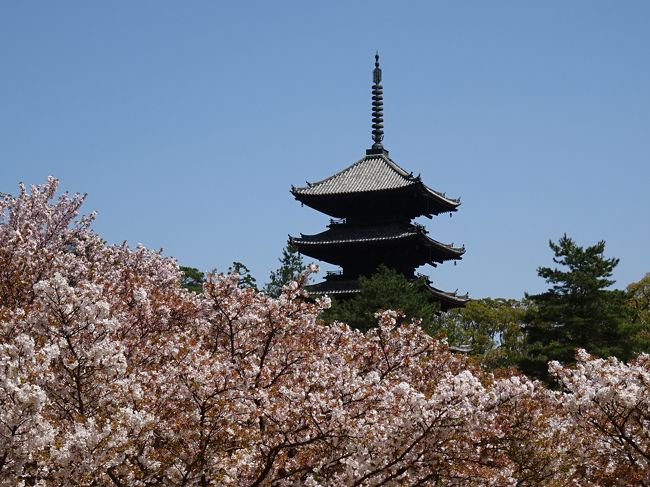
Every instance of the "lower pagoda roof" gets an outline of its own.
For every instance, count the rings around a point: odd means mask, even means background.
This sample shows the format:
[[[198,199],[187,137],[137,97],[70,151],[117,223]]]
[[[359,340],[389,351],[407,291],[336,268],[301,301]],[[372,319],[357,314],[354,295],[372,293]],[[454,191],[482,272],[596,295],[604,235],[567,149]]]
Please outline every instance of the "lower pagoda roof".
[[[368,249],[368,244],[372,244],[372,248],[389,247],[402,247],[407,245],[410,254],[419,254],[418,260],[425,263],[443,262],[449,260],[459,260],[465,252],[464,246],[455,248],[453,244],[446,244],[430,238],[426,235],[427,231],[422,225],[400,222],[390,222],[373,224],[331,224],[328,230],[314,235],[307,235],[301,234],[300,238],[290,237],[288,243],[298,248],[301,253],[318,259],[337,264],[336,254],[332,260],[332,255],[345,250],[349,255],[355,248],[366,253]],[[414,245],[418,249],[411,249]]]
[[[457,291],[451,292],[441,290],[433,287],[429,285],[428,288],[431,293],[441,304],[441,310],[446,311],[453,308],[464,307],[466,303],[470,300],[467,293],[463,295],[459,295]]]
[[[331,295],[351,295],[360,293],[360,288],[356,280],[328,280],[315,284],[306,286],[307,291],[311,294],[316,295],[322,295],[326,294]]]
[[[344,280],[336,279],[328,280],[312,285],[306,287],[307,291],[312,295],[329,295],[345,297],[351,297],[361,292],[360,286],[356,280],[350,279]],[[466,303],[470,300],[468,294],[463,295],[459,295],[457,291],[453,292],[444,291],[427,284],[427,288],[434,299],[440,303],[440,310],[445,311],[455,308],[464,307]]]

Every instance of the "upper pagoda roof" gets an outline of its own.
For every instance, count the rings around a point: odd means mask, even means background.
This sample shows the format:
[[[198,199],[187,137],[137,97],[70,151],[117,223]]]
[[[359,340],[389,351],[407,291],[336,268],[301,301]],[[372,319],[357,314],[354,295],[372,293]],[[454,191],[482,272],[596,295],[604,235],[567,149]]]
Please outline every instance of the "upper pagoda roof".
[[[291,192],[297,200],[319,211],[338,218],[349,218],[358,220],[383,215],[388,218],[398,217],[411,219],[421,216],[431,217],[445,212],[455,212],[460,204],[460,199],[449,198],[443,193],[434,190],[423,183],[420,177],[408,172],[390,159],[389,153],[384,147],[383,102],[382,71],[379,65],[379,53],[375,57],[375,68],[373,72],[372,101],[372,136],[373,144],[364,157],[346,168],[327,178],[303,187],[292,187]]]
[[[443,193],[434,190],[424,184],[420,177],[406,171],[388,157],[384,150],[384,153],[371,153],[339,172],[323,180],[313,183],[309,183],[304,187],[292,187],[291,193],[299,200],[303,197],[323,197],[348,195],[395,190],[411,187],[421,191],[434,200],[440,206],[442,211],[455,211],[456,207],[460,205],[460,199],[449,198]]]

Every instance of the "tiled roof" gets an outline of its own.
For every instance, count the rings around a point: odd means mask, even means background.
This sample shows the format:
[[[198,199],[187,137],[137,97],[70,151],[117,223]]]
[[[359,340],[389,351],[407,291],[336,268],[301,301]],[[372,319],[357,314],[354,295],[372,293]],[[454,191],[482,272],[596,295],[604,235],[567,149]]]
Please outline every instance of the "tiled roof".
[[[459,205],[459,200],[446,197],[443,193],[437,192],[423,184],[418,176],[413,176],[412,173],[408,173],[393,161],[386,154],[370,154],[343,170],[321,181],[314,183],[308,183],[307,187],[292,188],[293,195],[320,196],[359,193],[397,189],[420,184],[425,191],[449,204],[455,206]]]
[[[296,194],[315,195],[321,195],[365,192],[399,188],[416,184],[416,180],[385,156],[379,154],[367,156],[343,170],[321,181],[311,184],[306,187],[293,189]]]
[[[455,247],[451,244],[446,244],[432,239],[426,236],[424,228],[405,223],[395,222],[386,224],[352,226],[345,224],[330,225],[330,229],[315,235],[301,235],[300,239],[291,237],[291,243],[298,246],[323,245],[337,245],[341,244],[386,241],[403,239],[420,235],[425,239],[427,243],[444,251],[452,258],[462,255],[465,251],[464,247]]]

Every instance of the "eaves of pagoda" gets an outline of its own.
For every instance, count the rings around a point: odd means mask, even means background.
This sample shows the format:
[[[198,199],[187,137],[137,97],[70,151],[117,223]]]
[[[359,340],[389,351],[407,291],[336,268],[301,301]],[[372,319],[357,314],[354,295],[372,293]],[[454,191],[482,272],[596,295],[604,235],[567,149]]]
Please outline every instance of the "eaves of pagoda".
[[[313,296],[330,295],[351,297],[361,292],[361,290],[357,280],[326,280],[324,281],[307,287],[308,292]],[[469,300],[469,295],[459,295],[457,291],[453,292],[444,291],[427,284],[426,288],[430,293],[432,298],[440,304],[440,311],[447,311],[454,308],[464,307]]]
[[[328,230],[315,235],[307,235],[301,234],[300,238],[290,237],[290,244],[296,247],[302,254],[334,264],[356,259],[358,254],[366,255],[370,252],[381,253],[382,249],[391,250],[400,250],[403,255],[408,255],[416,265],[430,264],[435,265],[450,260],[460,260],[465,252],[465,247],[455,247],[451,244],[446,244],[430,238],[423,226],[415,224],[395,222],[385,224],[363,225],[352,226],[347,224],[332,224]]]
[[[447,311],[450,309],[464,307],[470,299],[468,294],[460,295],[456,291],[450,292],[440,290],[429,285],[427,286],[429,291],[440,304],[441,311]]]

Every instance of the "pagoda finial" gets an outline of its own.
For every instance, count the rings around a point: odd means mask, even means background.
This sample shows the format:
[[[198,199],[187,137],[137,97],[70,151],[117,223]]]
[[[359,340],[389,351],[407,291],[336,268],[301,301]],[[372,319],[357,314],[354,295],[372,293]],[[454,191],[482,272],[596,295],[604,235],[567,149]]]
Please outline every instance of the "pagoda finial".
[[[384,137],[383,112],[383,88],[381,84],[382,76],[382,72],[379,63],[379,54],[377,50],[375,57],[375,67],[373,71],[372,102],[372,138],[374,143],[368,153],[381,153],[385,152],[382,142]]]

